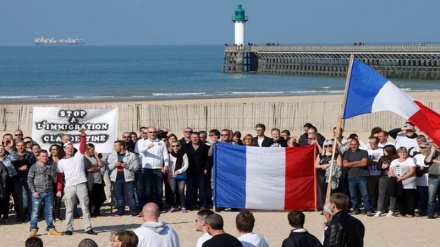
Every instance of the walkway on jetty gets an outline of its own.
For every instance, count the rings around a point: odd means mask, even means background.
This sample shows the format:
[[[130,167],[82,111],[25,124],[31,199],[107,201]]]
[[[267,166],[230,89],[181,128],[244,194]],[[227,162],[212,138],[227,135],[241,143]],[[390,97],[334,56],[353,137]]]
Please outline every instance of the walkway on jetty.
[[[309,75],[332,76],[345,76],[348,68],[349,59],[352,53],[355,57],[377,70],[386,77],[395,78],[440,79],[440,44],[375,45],[357,45],[293,45],[289,46],[267,45],[259,45],[241,46],[229,45],[225,46],[223,72],[228,73],[235,73],[250,72],[266,74],[288,74]]]

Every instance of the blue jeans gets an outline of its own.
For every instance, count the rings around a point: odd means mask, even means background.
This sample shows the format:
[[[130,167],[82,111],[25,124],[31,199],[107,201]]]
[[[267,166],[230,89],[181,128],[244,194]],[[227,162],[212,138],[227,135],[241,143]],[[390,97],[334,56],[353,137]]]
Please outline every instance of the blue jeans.
[[[437,207],[436,199],[439,186],[440,179],[433,176],[429,176],[428,181],[428,190],[429,194],[428,205],[428,216],[434,216],[436,215]]]
[[[125,198],[127,198],[129,207],[130,208],[130,212],[132,216],[136,216],[137,214],[137,210],[134,195],[134,186],[135,182],[134,181],[128,182],[124,182],[126,181],[122,179],[120,180],[115,181],[117,182],[113,182],[113,184],[115,191],[115,195],[117,202],[117,214],[120,215],[124,215],[125,213]]]
[[[352,178],[348,179],[350,193],[350,197],[352,204],[352,208],[359,213],[360,209],[358,200],[359,196],[358,192],[360,191],[360,194],[362,198],[364,206],[365,211],[367,212],[371,212],[372,210],[372,206],[370,202],[369,197],[367,186],[367,177],[358,177],[356,178]]]
[[[185,194],[184,189],[185,191],[185,185],[186,181],[185,179],[179,180],[178,180],[174,178],[169,178],[167,179],[170,186],[171,192],[172,190],[172,195],[171,202],[170,202],[173,207],[177,207],[176,202],[175,195],[177,191],[178,193],[181,207],[185,208]]]
[[[30,225],[30,229],[38,229],[37,222],[38,224],[38,217],[39,211],[43,202],[44,202],[44,211],[45,219],[47,226],[46,230],[48,231],[53,228],[56,228],[53,224],[52,207],[53,209],[53,193],[51,192],[39,192],[39,198],[35,198],[33,195],[29,195],[32,197],[32,209]]]
[[[163,174],[161,169],[152,169],[142,168],[138,184],[139,206],[140,211],[147,202],[153,202],[157,204],[162,211],[163,205],[162,201],[163,191]]]

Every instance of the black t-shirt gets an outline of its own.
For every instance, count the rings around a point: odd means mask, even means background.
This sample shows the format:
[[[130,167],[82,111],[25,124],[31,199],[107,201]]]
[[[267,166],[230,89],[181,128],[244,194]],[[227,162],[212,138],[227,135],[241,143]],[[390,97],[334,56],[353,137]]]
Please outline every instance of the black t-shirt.
[[[235,237],[229,234],[225,233],[224,233],[212,237],[212,238],[203,243],[202,247],[241,247],[243,246],[239,240]]]

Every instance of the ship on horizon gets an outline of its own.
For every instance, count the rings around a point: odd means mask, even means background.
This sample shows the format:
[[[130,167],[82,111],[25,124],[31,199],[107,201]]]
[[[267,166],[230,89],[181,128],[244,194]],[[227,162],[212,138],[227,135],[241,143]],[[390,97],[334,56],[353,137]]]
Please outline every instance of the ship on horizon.
[[[36,45],[84,45],[86,40],[77,38],[71,39],[72,38],[62,39],[56,39],[52,38],[38,37],[34,39],[35,46]]]

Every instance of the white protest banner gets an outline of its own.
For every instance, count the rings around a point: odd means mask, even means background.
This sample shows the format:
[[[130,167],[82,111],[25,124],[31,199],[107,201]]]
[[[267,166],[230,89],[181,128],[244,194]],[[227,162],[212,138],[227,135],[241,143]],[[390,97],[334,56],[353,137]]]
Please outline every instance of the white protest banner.
[[[77,149],[80,138],[80,133],[77,131],[81,128],[86,128],[87,143],[94,143],[96,152],[103,153],[109,153],[113,151],[113,143],[117,138],[118,109],[66,109],[54,107],[33,107],[32,136],[33,140],[39,143],[42,149],[49,149],[50,145],[55,144],[60,144],[63,135],[68,134],[72,136],[72,142]]]

